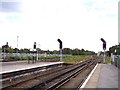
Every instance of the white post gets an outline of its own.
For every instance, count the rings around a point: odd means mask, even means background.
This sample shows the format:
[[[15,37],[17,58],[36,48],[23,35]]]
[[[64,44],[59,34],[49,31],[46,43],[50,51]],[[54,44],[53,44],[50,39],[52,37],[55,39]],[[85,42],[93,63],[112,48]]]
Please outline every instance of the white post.
[[[110,61],[112,65],[113,59],[113,53],[111,53],[111,56]]]
[[[105,49],[104,51],[103,61],[105,64]]]
[[[38,49],[40,46],[40,44],[35,45],[37,46],[36,50],[37,52],[37,56],[36,60],[38,61],[39,56]]]
[[[60,49],[60,60],[62,63],[62,49]]]
[[[5,58],[5,47],[4,50],[4,55],[3,53],[4,56],[4,60]]]
[[[40,50],[39,49],[38,58],[38,60],[40,56],[39,53],[40,55]],[[40,44],[38,44],[38,48],[40,49]]]
[[[36,48],[37,56],[36,60],[38,61],[38,50]]]
[[[34,62],[35,54],[34,56],[35,52],[34,54],[34,47],[33,49],[33,59],[32,63],[34,63]]]

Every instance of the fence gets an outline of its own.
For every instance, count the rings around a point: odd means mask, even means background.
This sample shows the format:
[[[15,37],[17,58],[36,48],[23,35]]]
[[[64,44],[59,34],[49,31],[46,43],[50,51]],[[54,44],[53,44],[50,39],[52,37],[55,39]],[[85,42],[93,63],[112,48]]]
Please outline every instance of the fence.
[[[0,53],[0,59],[1,59],[7,56],[9,57],[10,56],[15,56],[24,57],[29,56],[33,56],[33,54],[31,53],[25,54],[27,53]],[[49,56],[60,56],[60,54],[48,54],[44,53],[46,54],[38,54],[38,56],[46,56],[44,57]],[[72,55],[64,54],[61,56],[70,56]]]
[[[120,55],[112,55],[111,58],[111,63],[120,69]]]

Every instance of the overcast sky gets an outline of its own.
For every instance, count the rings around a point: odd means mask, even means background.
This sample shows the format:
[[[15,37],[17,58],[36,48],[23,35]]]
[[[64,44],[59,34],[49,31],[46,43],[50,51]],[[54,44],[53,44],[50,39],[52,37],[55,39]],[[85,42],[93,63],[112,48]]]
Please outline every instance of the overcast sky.
[[[33,43],[35,42],[38,44],[40,44],[39,47],[44,50],[58,50],[59,48],[57,40],[59,37],[63,42],[63,47],[65,48],[69,48],[73,49],[76,48],[95,51],[95,52],[102,51],[102,43],[99,38],[103,38],[106,40],[107,44],[107,51],[111,46],[119,44],[118,43],[118,1],[120,0],[0,0],[0,34],[1,32],[0,39],[0,46],[1,46],[7,42],[8,42],[10,46],[14,48],[17,47],[17,36],[19,36],[18,41],[18,48],[33,48]]]

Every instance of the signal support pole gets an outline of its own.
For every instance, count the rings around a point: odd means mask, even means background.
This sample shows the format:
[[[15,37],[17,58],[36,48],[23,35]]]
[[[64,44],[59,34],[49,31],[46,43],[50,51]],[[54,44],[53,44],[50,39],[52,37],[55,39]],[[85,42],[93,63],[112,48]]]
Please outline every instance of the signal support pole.
[[[60,54],[60,60],[62,63],[62,42],[59,38],[57,41],[59,42]]]
[[[105,64],[105,49],[104,51],[103,61]]]
[[[105,54],[106,46],[106,42],[102,37],[101,40],[103,43],[103,48],[104,52],[103,59],[103,63],[105,63]]]
[[[60,61],[62,61],[62,49],[60,49]]]

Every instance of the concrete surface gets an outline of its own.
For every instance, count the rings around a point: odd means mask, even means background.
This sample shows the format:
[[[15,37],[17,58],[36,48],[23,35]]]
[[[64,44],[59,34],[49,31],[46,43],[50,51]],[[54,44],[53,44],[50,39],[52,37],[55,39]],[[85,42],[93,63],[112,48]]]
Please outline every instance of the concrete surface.
[[[49,65],[61,63],[64,63],[62,62],[42,62],[30,63],[29,65],[27,61],[15,61],[13,62],[2,62],[0,67],[1,69],[0,70],[0,74],[7,72],[9,72],[21,70],[32,68],[44,66]]]
[[[97,84],[97,88],[118,88],[118,68],[114,67],[116,66],[103,64],[101,66],[100,76]]]
[[[118,84],[119,78],[118,80],[119,75],[118,77],[119,73],[118,75],[118,68],[115,67],[115,66],[108,64],[98,64],[98,65],[96,69],[86,84],[84,88],[112,88],[110,89],[114,88],[118,88],[119,84],[118,86],[119,82]]]

